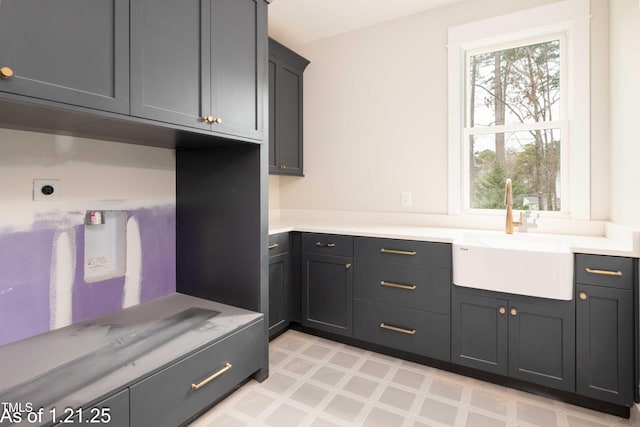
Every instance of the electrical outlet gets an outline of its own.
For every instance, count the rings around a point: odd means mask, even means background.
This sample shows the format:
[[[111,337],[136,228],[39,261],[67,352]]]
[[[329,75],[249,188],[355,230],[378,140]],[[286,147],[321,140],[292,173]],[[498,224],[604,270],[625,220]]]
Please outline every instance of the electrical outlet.
[[[56,201],[61,200],[61,179],[33,179],[33,201]]]
[[[401,196],[402,204],[403,207],[411,207],[412,205],[412,192],[402,192]]]

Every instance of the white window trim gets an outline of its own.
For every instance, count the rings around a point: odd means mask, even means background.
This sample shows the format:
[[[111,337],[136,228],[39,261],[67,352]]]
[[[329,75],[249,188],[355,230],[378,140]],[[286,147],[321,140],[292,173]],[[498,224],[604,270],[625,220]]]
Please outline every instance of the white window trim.
[[[563,212],[540,212],[543,216],[590,220],[590,63],[589,0],[567,0],[556,3],[449,28],[448,51],[449,78],[448,87],[448,211],[449,215],[472,214],[501,214],[500,211],[473,209],[464,209],[468,203],[463,199],[468,192],[463,186],[462,178],[467,156],[463,151],[463,130],[465,123],[465,60],[467,51],[484,47],[561,32],[566,33],[566,70],[563,74],[567,100],[566,111],[569,124],[562,129],[562,148],[569,159],[562,196]]]

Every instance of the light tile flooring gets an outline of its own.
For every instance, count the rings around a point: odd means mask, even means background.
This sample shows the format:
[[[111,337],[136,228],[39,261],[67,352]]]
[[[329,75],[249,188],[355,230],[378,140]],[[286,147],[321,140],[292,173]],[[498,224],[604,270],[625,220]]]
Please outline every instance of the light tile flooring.
[[[295,331],[290,330],[270,343],[270,377],[262,383],[252,380],[191,424],[191,427],[228,427],[255,426],[290,427],[329,427],[338,426],[407,427],[439,426],[472,427],[599,427],[640,426],[640,414],[635,410],[630,420],[620,418],[473,379],[334,342]]]

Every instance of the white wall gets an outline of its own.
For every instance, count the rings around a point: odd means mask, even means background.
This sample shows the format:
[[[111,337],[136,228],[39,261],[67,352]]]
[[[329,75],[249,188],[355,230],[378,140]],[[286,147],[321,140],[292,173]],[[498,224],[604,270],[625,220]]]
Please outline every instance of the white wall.
[[[447,28],[452,26],[554,2],[554,0],[531,0],[512,2],[497,0],[468,0],[449,6],[295,47],[297,51],[311,61],[305,73],[304,150],[305,178],[280,177],[279,203],[270,208],[447,214]],[[592,191],[592,219],[606,219],[608,215],[607,102],[606,49],[592,53],[592,85],[598,97],[592,125],[593,145],[592,178],[595,182]],[[593,0],[592,44],[599,49],[607,43],[607,1]],[[400,206],[402,191],[412,191],[414,205],[409,208]]]
[[[640,134],[637,126],[640,114],[640,7],[637,0],[612,0],[610,4],[610,135],[611,145],[611,218],[614,222],[634,227],[640,227],[640,190],[638,186],[640,179]]]
[[[121,208],[147,206],[151,204],[175,204],[175,154],[173,150],[146,147],[96,140],[39,133],[0,129],[0,203],[2,207],[0,218],[0,228],[7,227],[30,226],[35,216],[44,212],[95,209]],[[33,178],[61,179],[62,199],[58,202],[32,202]]]

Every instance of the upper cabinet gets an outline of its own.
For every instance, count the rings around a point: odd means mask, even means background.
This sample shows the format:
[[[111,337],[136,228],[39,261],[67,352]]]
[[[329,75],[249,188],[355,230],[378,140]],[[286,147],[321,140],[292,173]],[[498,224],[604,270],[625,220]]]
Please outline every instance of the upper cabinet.
[[[106,111],[129,114],[129,0],[123,0],[1,0],[0,5],[0,91],[8,93]]]
[[[266,5],[263,0],[188,0],[177,2],[173,0],[131,0],[131,115],[211,131],[223,137],[235,137],[262,140],[264,131],[264,91],[266,83]]]
[[[272,39],[269,39],[269,173],[274,174],[303,176],[303,73],[309,61]]]

